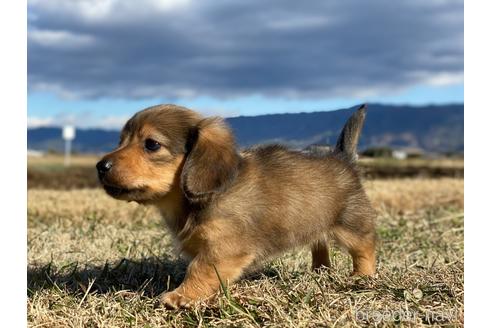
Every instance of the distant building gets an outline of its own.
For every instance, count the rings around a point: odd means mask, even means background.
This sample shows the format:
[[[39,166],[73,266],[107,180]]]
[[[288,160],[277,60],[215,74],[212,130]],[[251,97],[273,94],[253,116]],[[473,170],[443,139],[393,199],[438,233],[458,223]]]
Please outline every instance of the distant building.
[[[392,157],[399,160],[404,160],[408,158],[418,158],[423,156],[425,152],[421,149],[416,147],[406,147],[402,148],[392,149]]]
[[[405,151],[401,150],[393,150],[392,153],[392,157],[396,159],[403,160],[407,158],[407,153]]]
[[[423,149],[416,147],[401,147],[379,146],[375,146],[367,148],[361,154],[366,157],[379,158],[392,158],[400,160],[404,160],[408,158],[415,158],[424,157],[426,154]]]

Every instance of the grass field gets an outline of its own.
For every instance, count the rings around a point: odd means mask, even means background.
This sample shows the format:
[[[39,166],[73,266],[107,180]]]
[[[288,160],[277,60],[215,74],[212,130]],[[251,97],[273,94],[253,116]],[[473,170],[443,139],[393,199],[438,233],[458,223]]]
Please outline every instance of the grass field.
[[[385,166],[398,166],[421,167],[423,166],[438,167],[464,168],[464,162],[463,158],[438,158],[434,159],[422,158],[410,158],[405,160],[401,160],[390,158],[374,158],[364,157],[359,159],[359,164],[362,165]],[[49,154],[41,157],[28,157],[28,167],[33,168],[49,170],[59,170],[64,168],[64,157],[59,154]],[[96,155],[88,154],[77,154],[71,156],[71,165],[76,166],[87,166],[94,167],[97,162],[101,157]]]
[[[28,188],[41,188],[62,190],[67,189],[94,188],[100,187],[95,168],[96,163],[100,158],[100,156],[90,155],[77,155],[73,156],[71,161],[72,165],[68,168],[64,166],[63,159],[61,155],[52,154],[40,157],[28,157]],[[463,178],[464,174],[464,162],[462,158],[450,158],[438,159],[419,158],[400,160],[389,158],[360,158],[359,163],[360,171],[366,179],[419,178],[438,178],[446,177]]]
[[[190,310],[170,311],[156,306],[155,297],[165,290],[174,288],[183,277],[185,264],[173,255],[172,243],[154,209],[109,199],[101,189],[58,190],[28,189],[28,321],[30,327],[212,327],[217,326],[240,327],[259,327],[367,326],[377,323],[381,326],[417,326],[429,324],[463,326],[463,272],[464,268],[463,235],[463,179],[454,178],[437,179],[411,179],[371,180],[365,182],[369,196],[378,212],[378,275],[374,278],[350,278],[351,264],[348,256],[336,248],[331,249],[332,268],[319,273],[310,272],[310,255],[307,249],[298,249],[264,266],[262,270],[226,288],[212,302],[199,304]]]

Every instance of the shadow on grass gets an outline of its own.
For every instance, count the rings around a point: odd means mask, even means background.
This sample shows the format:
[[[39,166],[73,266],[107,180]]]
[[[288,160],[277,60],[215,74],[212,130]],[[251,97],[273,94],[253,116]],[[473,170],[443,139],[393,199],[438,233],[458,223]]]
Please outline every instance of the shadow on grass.
[[[60,267],[54,267],[51,263],[43,267],[34,268],[28,266],[27,273],[28,296],[30,297],[38,291],[46,289],[55,289],[76,294],[80,292],[84,293],[91,284],[91,292],[102,293],[108,293],[119,291],[139,292],[148,297],[154,297],[166,290],[172,290],[180,284],[185,275],[187,263],[183,261],[165,258],[150,257],[136,260],[123,258],[118,262],[106,264],[102,266],[88,266],[81,268],[76,262]]]
[[[123,258],[118,262],[106,264],[102,266],[86,266],[82,268],[76,262],[60,267],[55,267],[51,263],[43,267],[28,267],[27,274],[28,296],[30,297],[40,290],[53,289],[72,294],[85,293],[88,287],[91,286],[90,291],[101,294],[122,291],[138,292],[147,297],[154,297],[165,291],[175,289],[183,280],[186,272],[187,262],[177,259],[150,257],[136,260]],[[276,279],[279,273],[271,268],[264,267],[262,270],[248,274],[244,279],[257,280],[267,277]]]

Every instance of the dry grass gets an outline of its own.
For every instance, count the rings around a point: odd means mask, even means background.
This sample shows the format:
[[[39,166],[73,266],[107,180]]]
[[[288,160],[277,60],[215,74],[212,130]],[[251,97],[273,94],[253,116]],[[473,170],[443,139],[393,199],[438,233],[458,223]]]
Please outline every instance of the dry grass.
[[[64,156],[57,154],[48,154],[39,157],[33,156],[28,156],[27,160],[28,168],[34,167],[40,169],[62,169],[64,166]],[[90,154],[76,154],[71,156],[70,160],[71,166],[87,166],[94,167],[101,156],[98,156]]]
[[[398,215],[415,213],[420,210],[445,207],[454,207],[462,209],[464,205],[464,179],[442,178],[444,179],[406,179],[384,180],[371,180],[365,182],[366,189],[374,207],[382,214]]]
[[[392,158],[377,158],[361,157],[358,161],[360,165],[373,166],[399,166],[418,167],[427,166],[425,167],[448,168],[464,168],[464,159],[459,157],[453,158],[433,158],[433,159],[422,157],[424,158],[410,158],[403,160]]]
[[[170,311],[155,306],[155,296],[166,289],[175,287],[183,277],[185,265],[172,255],[172,244],[153,209],[109,199],[100,189],[64,191],[28,190],[28,318],[30,326],[63,327],[134,327],[243,326],[307,327],[318,326],[361,326],[377,323],[381,326],[439,324],[462,326],[463,319],[463,179],[423,179],[418,180],[378,180],[366,182],[369,195],[379,213],[378,232],[380,238],[378,272],[376,279],[348,277],[351,268],[348,256],[334,248],[331,252],[333,267],[320,273],[309,272],[310,258],[307,249],[296,250],[266,265],[263,270],[222,291],[215,301],[186,311]]]

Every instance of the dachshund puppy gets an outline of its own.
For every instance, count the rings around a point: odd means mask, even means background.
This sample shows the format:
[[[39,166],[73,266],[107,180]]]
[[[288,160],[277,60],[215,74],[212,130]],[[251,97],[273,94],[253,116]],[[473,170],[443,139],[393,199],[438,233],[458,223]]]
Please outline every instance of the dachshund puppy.
[[[236,280],[247,270],[274,256],[300,245],[310,245],[312,252],[312,269],[330,265],[328,253],[328,240],[332,239],[348,250],[353,260],[353,274],[372,276],[375,272],[375,214],[365,193],[355,166],[357,143],[365,116],[365,107],[361,107],[347,122],[333,151],[328,154],[292,151],[278,145],[261,146],[239,151],[230,130],[220,118],[206,118],[188,109],[173,105],[160,105],[138,112],[124,126],[118,148],[105,156],[97,165],[99,178],[106,192],[117,199],[153,205],[157,207],[179,246],[180,252],[190,260],[184,280],[177,289],[161,294],[160,302],[171,308],[186,307],[194,301],[212,296],[219,289],[220,280],[231,283]]]

